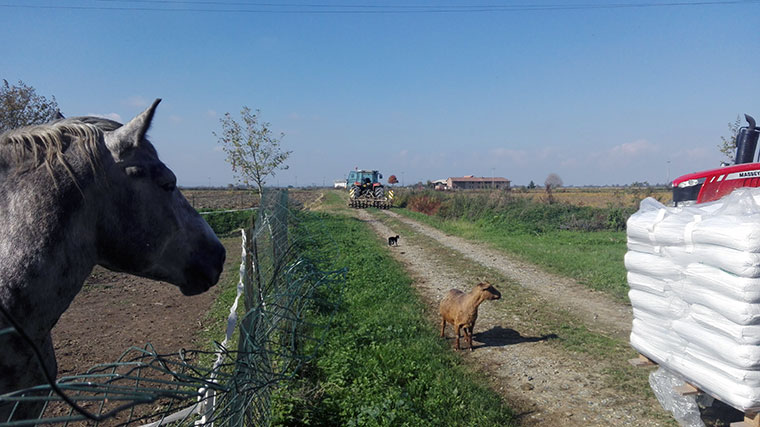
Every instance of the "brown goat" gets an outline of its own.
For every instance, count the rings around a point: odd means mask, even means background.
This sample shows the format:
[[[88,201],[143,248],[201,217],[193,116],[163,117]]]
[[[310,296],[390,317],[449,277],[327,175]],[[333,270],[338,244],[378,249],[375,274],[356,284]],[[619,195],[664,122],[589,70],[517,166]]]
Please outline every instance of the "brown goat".
[[[480,279],[480,283],[475,286],[470,292],[465,293],[457,289],[450,290],[440,303],[439,312],[442,318],[441,323],[441,332],[440,336],[444,337],[446,323],[451,323],[455,330],[456,336],[455,349],[460,350],[460,331],[464,329],[465,338],[467,339],[470,350],[472,351],[472,335],[474,327],[478,314],[478,308],[481,303],[486,300],[497,300],[501,298],[500,292],[487,281]]]

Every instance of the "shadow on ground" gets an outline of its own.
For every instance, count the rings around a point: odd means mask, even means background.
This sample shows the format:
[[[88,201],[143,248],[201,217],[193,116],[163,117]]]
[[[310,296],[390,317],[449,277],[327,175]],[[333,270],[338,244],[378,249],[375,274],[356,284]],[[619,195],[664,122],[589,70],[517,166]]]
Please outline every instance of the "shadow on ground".
[[[474,348],[493,347],[499,347],[529,342],[538,342],[558,338],[557,334],[549,334],[537,337],[523,336],[518,332],[509,328],[504,328],[500,326],[497,326],[486,331],[474,334],[473,339],[483,344]]]

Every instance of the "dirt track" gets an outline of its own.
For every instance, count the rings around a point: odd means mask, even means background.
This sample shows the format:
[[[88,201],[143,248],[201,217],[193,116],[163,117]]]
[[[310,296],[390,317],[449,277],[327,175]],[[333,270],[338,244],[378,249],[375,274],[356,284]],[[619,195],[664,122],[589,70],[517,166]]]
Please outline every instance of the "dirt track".
[[[609,376],[610,368],[625,361],[599,361],[584,353],[566,351],[556,344],[552,334],[538,334],[529,315],[508,311],[501,302],[487,302],[481,306],[474,336],[475,351],[462,353],[467,360],[488,374],[493,386],[521,415],[522,425],[631,425],[644,426],[667,425],[673,422],[653,397],[621,392]],[[536,304],[550,305],[574,314],[591,330],[607,336],[627,339],[631,322],[630,308],[589,290],[574,282],[545,273],[536,268],[514,260],[502,253],[443,233],[385,210],[375,218],[365,211],[357,211],[358,217],[369,224],[380,237],[401,234],[400,246],[390,248],[394,256],[404,264],[415,280],[415,286],[430,306],[431,321],[437,322],[436,307],[443,295],[451,288],[470,289],[475,283],[472,271],[488,277],[501,276],[508,278],[510,284],[495,282],[502,292],[503,300],[521,293],[533,294]],[[449,263],[449,256],[465,258],[471,266],[465,269]],[[406,229],[392,229],[385,223],[392,219],[400,221]],[[446,336],[451,340],[454,333],[449,329]]]

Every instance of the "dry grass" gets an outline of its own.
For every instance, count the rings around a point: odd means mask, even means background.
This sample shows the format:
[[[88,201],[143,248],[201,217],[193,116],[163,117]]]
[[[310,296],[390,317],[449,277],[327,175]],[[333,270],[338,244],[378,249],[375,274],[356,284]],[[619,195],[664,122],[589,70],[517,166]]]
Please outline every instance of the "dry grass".
[[[610,206],[631,207],[638,207],[640,201],[647,197],[652,197],[663,203],[667,204],[672,198],[672,193],[668,190],[661,188],[654,189],[650,188],[596,188],[592,189],[582,188],[561,188],[553,191],[552,195],[555,202],[567,203],[578,206],[587,206],[605,208]],[[547,201],[548,195],[544,189],[535,189],[524,192],[515,190],[510,193],[512,196],[529,198],[536,201]]]

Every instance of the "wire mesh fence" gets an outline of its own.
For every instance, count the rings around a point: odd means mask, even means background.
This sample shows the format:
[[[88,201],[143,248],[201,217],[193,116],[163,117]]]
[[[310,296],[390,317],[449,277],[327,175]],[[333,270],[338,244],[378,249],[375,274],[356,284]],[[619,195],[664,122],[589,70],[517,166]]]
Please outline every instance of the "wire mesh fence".
[[[0,395],[0,414],[10,411],[10,415],[0,421],[0,425],[14,426],[44,424],[75,425],[206,425],[217,424],[235,426],[268,424],[270,417],[270,397],[277,386],[296,375],[305,362],[313,358],[330,326],[331,316],[309,316],[311,312],[333,313],[337,307],[321,296],[338,291],[344,282],[345,270],[321,271],[305,253],[312,253],[314,237],[320,230],[300,226],[299,212],[289,209],[287,190],[266,191],[251,226],[242,232],[242,257],[237,297],[230,310],[225,339],[212,350],[179,350],[172,354],[160,354],[150,345],[128,348],[117,361],[92,367],[86,373],[58,378],[55,382]],[[0,333],[25,334],[20,330],[7,328]]]

